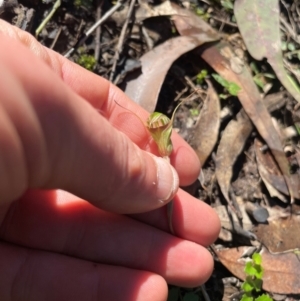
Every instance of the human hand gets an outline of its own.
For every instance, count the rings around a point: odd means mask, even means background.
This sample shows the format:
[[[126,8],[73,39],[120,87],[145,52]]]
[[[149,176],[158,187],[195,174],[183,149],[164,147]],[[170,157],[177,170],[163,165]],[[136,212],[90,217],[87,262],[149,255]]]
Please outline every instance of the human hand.
[[[178,184],[171,168],[161,159],[155,160],[156,148],[142,124],[133,114],[116,105],[114,99],[144,119],[148,114],[127,98],[122,92],[105,80],[89,72],[39,44],[33,37],[0,20],[0,106],[0,168],[0,300],[53,300],[57,301],[73,300],[136,300],[165,300],[167,295],[167,283],[191,287],[201,284],[209,277],[213,266],[212,258],[204,247],[213,242],[217,236],[220,226],[218,218],[210,207],[179,189],[174,200],[173,222],[178,238],[169,234],[164,204],[174,197]],[[174,146],[171,162],[177,171],[181,185],[188,185],[196,179],[200,168],[197,157],[188,145],[174,133],[172,139]],[[73,193],[70,194],[52,189],[60,189]]]

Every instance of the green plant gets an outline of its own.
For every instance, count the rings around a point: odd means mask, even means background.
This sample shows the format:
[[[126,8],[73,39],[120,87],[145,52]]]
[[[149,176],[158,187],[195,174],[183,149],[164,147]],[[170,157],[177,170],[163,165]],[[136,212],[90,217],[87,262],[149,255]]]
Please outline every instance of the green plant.
[[[213,73],[212,75],[214,79],[228,91],[230,95],[235,96],[237,96],[238,93],[241,89],[236,83],[227,81],[227,80],[220,76],[220,75]]]
[[[220,2],[223,7],[228,10],[233,10],[234,6],[233,7],[233,2],[229,0],[221,0]]]
[[[247,262],[244,270],[247,276],[243,284],[242,285],[242,289],[244,292],[243,297],[242,295],[241,301],[273,301],[273,299],[267,294],[262,294],[261,292],[262,288],[263,268],[261,264],[262,264],[262,259],[260,254],[255,252],[252,256],[252,260]]]
[[[268,84],[272,84],[272,80],[275,79],[275,75],[271,73],[264,72],[260,72],[255,62],[251,62],[250,65],[250,67],[255,75],[254,74],[253,79],[257,86],[263,90]]]
[[[204,80],[207,76],[208,72],[206,69],[202,69],[200,73],[197,74],[196,79],[196,83],[198,84],[202,84]]]
[[[208,21],[211,16],[210,14],[201,8],[196,6],[194,6],[193,9],[196,15],[202,18],[203,20]]]
[[[95,60],[94,56],[86,54],[81,54],[78,59],[77,62],[77,63],[88,70],[92,71],[94,68],[96,64],[96,58]]]
[[[192,117],[198,117],[200,113],[199,111],[200,110],[196,108],[192,108],[189,110]]]

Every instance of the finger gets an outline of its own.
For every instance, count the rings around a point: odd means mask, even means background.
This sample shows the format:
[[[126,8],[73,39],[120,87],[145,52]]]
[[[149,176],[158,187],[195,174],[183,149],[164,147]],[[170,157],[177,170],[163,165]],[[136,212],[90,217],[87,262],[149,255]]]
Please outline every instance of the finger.
[[[110,91],[107,102],[103,104],[104,111],[107,117],[114,126],[126,134],[133,141],[142,148],[155,154],[158,155],[157,147],[150,135],[143,125],[141,121],[142,120],[146,121],[149,114],[143,109],[129,99],[123,92],[113,85],[110,85]],[[180,183],[183,187],[189,185],[197,179],[200,169],[200,162],[195,152],[174,130],[172,134],[173,151],[170,157],[172,165],[176,168],[180,178]],[[118,103],[114,102],[118,99]],[[123,106],[121,108],[119,104]]]
[[[66,59],[57,53],[44,47],[31,35],[5,22],[0,20],[0,32],[22,42],[39,58],[43,60],[56,74],[78,94],[103,113],[112,123],[116,127],[130,137],[138,146],[149,151],[150,150],[157,154],[157,150],[155,144],[151,142],[150,136],[141,122],[137,118],[137,114],[143,120],[147,119],[148,113],[129,99],[116,87],[104,79],[90,72]],[[177,170],[180,180],[181,185],[186,186],[195,181],[199,174],[200,164],[195,152],[180,138],[178,134],[173,133],[172,138],[174,149],[171,159],[172,164]],[[116,104],[115,100],[122,105],[126,107],[129,111],[125,110]]]
[[[1,110],[0,129],[1,127],[0,145],[5,146],[1,150],[0,175],[2,179],[9,179],[7,184],[1,181],[0,186],[0,194],[2,202],[13,199],[24,192],[25,187],[54,188],[62,188],[92,202],[97,206],[109,211],[121,213],[130,213],[145,212],[162,206],[173,197],[178,188],[178,179],[176,171],[163,159],[153,156],[137,147],[130,139],[116,129],[88,103],[66,86],[46,65],[20,44],[8,38],[3,35],[1,42],[21,52],[22,56],[14,55],[13,51],[6,51],[5,47],[0,47],[0,60],[2,64],[0,70]],[[20,166],[22,173],[18,173]]]
[[[186,192],[180,189],[174,199],[173,204],[173,211],[172,216],[174,232],[180,237],[195,242],[204,246],[208,246],[214,242],[218,237],[221,227],[219,218],[215,211],[208,205],[202,201],[195,198]],[[162,208],[159,210],[155,210],[146,214],[140,214],[130,215],[134,218],[156,227],[165,231],[169,231],[169,225],[166,216],[166,208]]]
[[[84,300],[89,301],[102,300],[127,301],[137,300],[162,301],[166,300],[167,294],[167,287],[165,281],[159,276],[149,272],[129,269],[120,267],[104,265],[52,253],[50,253],[12,246],[4,243],[0,243],[0,299],[4,301],[29,300],[34,301],[48,300],[63,301],[69,300],[76,301],[80,301]]]
[[[211,274],[213,267],[212,257],[205,248],[197,244],[171,235],[125,216],[119,216],[99,210],[87,203],[73,198],[71,202],[58,202],[56,196],[35,192],[30,193],[21,201],[14,204],[1,227],[0,236],[3,240],[20,245],[24,245],[28,247],[47,250],[94,261],[143,270],[148,270],[165,278],[168,283],[184,286],[193,287],[201,284],[207,280]],[[188,233],[192,229],[187,229]]]

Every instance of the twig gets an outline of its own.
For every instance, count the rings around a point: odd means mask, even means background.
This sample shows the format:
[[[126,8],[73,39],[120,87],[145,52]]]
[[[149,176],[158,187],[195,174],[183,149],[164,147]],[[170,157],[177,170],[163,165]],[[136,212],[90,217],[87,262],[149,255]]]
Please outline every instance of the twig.
[[[125,35],[128,27],[129,21],[130,21],[134,6],[135,6],[135,1],[137,0],[131,0],[131,1],[127,15],[127,17],[122,28],[120,36],[113,60],[114,61],[112,67],[109,80],[112,81],[113,81],[118,60],[119,60],[120,54],[122,52],[123,48],[124,41],[125,39]]]
[[[75,36],[76,40],[78,40],[80,36],[83,26],[84,28],[85,23],[83,19],[81,19],[78,27],[76,30],[76,34]]]
[[[203,97],[206,97],[207,95],[207,91],[206,91],[199,87],[195,85],[191,79],[187,76],[184,76],[184,80],[185,79],[188,86],[192,89],[193,89],[193,91],[197,93],[200,98],[201,102],[203,102]]]
[[[210,301],[210,298],[206,290],[205,284],[201,285],[200,287],[205,301]]]
[[[236,28],[239,26],[235,23],[233,23],[229,21],[222,19],[219,18],[215,16],[211,15],[211,19],[212,18],[222,23],[226,23],[224,24],[229,25]]]
[[[53,49],[57,41],[62,30],[62,27],[60,26],[52,43],[50,47],[48,48]]]
[[[195,290],[195,293],[201,290],[203,296],[205,301],[210,301],[210,298],[206,290],[205,284],[201,284],[203,285],[199,285],[201,286]]]
[[[288,22],[281,16],[280,17],[280,22],[281,24],[286,30],[292,39],[299,44],[300,44],[300,40],[299,37]]]
[[[100,19],[85,33],[81,36],[81,37],[76,43],[64,56],[64,57],[69,58],[72,53],[86,41],[86,40],[97,28],[99,26],[103,23],[116,11],[123,5],[123,0],[119,0],[114,6],[103,15],[101,19]]]
[[[199,90],[198,89],[198,88],[188,76],[184,76],[184,78],[189,86],[195,91]]]
[[[98,62],[100,54],[100,44],[101,28],[99,25],[96,30],[95,37],[95,51],[94,56],[96,61]],[[97,19],[100,19],[101,17],[102,11],[102,7],[103,1],[101,0],[97,0],[97,8],[96,15]]]
[[[294,32],[296,32],[296,25],[290,13],[290,10],[287,3],[283,0],[281,0],[282,5],[285,7],[289,20],[291,24],[291,26]]]
[[[53,16],[57,9],[59,8],[61,4],[61,0],[57,0],[54,5],[52,9],[45,19],[42,22],[36,30],[35,32],[35,36],[37,37],[47,24]]]
[[[148,51],[152,50],[154,46],[154,44],[147,31],[145,27],[142,25],[141,27],[142,33],[145,39],[148,49]]]

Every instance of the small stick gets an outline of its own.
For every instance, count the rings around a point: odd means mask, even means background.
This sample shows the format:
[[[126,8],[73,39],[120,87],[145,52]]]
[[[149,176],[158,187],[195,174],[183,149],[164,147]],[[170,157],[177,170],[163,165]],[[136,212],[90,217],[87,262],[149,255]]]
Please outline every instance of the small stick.
[[[60,26],[54,39],[50,47],[48,48],[53,49],[59,37],[62,30],[62,27]]]
[[[96,61],[98,62],[100,54],[100,42],[101,28],[99,25],[96,30],[95,37],[95,51],[94,56]],[[103,2],[102,0],[98,0],[97,3],[97,8],[96,15],[97,19],[99,19],[101,18],[102,10],[101,6],[102,7]]]
[[[69,58],[72,53],[86,41],[86,40],[97,28],[99,26],[103,23],[116,11],[123,5],[123,1],[121,0],[119,0],[114,6],[103,15],[101,19],[100,19],[85,33],[81,36],[81,37],[76,43],[64,56],[64,57]]]
[[[111,71],[109,80],[112,82],[114,77],[117,64],[118,61],[121,53],[123,49],[124,39],[125,41],[125,35],[128,27],[129,21],[130,21],[134,6],[135,6],[135,0],[131,0],[131,1],[127,15],[126,19],[122,28],[120,36],[118,42],[117,48],[114,55],[113,62],[112,70]]]
[[[142,33],[145,39],[148,49],[148,51],[152,50],[154,45],[154,44],[147,31],[146,28],[142,25],[141,27]]]
[[[53,16],[57,9],[59,8],[61,4],[61,0],[57,0],[54,5],[52,9],[45,19],[42,22],[36,30],[35,32],[35,36],[37,37],[47,24]]]

